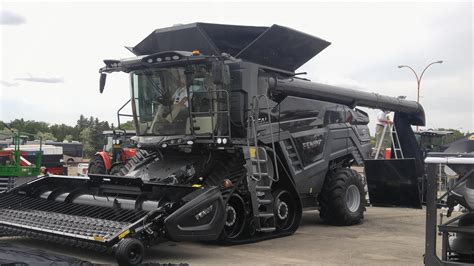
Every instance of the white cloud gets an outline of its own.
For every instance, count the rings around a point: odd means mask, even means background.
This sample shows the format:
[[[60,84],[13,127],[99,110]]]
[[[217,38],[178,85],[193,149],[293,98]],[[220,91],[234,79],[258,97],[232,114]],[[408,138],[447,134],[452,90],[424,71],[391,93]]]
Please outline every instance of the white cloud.
[[[18,25],[23,24],[27,21],[26,20],[22,15],[14,13],[10,11],[6,10],[0,10],[0,25]]]
[[[15,78],[15,80],[24,81],[34,82],[45,83],[64,83],[64,78],[58,77],[37,77],[30,75],[28,76],[30,77]]]
[[[11,82],[5,81],[1,80],[3,81],[0,81],[0,84],[6,87],[15,87],[19,85],[19,84],[15,82]]]

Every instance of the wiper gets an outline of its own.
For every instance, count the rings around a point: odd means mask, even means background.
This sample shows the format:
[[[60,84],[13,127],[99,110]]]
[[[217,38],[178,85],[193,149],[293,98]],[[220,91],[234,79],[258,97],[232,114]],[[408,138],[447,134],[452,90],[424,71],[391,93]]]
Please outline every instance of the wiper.
[[[169,100],[169,91],[168,89],[164,89],[157,85],[151,76],[146,73],[145,74],[146,78],[147,77],[149,85],[150,84],[151,84],[154,90],[158,91],[159,95],[156,99],[157,102],[162,104],[166,106],[171,106],[173,102]]]

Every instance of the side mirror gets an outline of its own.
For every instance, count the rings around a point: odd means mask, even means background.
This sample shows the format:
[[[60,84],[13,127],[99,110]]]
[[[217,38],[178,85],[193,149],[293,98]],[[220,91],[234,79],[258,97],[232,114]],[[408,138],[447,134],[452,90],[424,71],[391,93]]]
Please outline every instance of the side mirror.
[[[103,93],[105,87],[107,74],[103,73],[101,73],[100,76],[100,85],[99,92],[102,93]]]

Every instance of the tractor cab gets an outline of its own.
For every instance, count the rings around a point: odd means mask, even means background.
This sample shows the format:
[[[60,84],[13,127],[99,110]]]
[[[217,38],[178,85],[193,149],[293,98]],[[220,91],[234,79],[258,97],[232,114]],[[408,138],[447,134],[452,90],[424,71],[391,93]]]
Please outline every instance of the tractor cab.
[[[112,159],[112,163],[119,161],[127,160],[126,158],[134,157],[136,145],[131,139],[136,134],[134,130],[129,130],[125,131],[125,130],[116,129],[114,130],[103,131],[104,141],[103,151],[107,152]]]

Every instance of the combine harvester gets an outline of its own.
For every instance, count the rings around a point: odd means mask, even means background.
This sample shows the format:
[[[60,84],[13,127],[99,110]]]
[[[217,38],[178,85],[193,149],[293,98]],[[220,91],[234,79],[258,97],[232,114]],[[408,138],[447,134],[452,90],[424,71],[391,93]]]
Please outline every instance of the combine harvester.
[[[297,77],[295,70],[331,44],[316,37],[281,26],[259,27],[195,23],[156,30],[130,50],[136,57],[119,60],[104,60],[105,67],[101,68],[100,93],[104,89],[107,73],[128,72],[131,79],[131,102],[137,135],[134,139],[138,148],[137,155],[126,164],[120,176],[91,174],[87,177],[45,176],[0,196],[0,228],[4,234],[28,236],[84,248],[114,251],[119,264],[136,264],[142,261],[144,248],[166,240],[181,241],[200,241],[217,240],[224,243],[242,243],[289,235],[297,231],[304,208],[319,207],[322,220],[335,225],[352,225],[362,222],[365,206],[364,180],[350,165],[363,165],[371,151],[368,114],[354,107],[361,106],[396,111],[396,123],[401,125],[397,133],[409,137],[400,139],[402,146],[410,146],[410,136],[415,139],[410,125],[425,125],[424,109],[417,102],[316,83]],[[403,166],[405,160],[413,168],[417,159],[400,159],[398,165]],[[380,160],[370,165],[376,168],[386,163]]]

